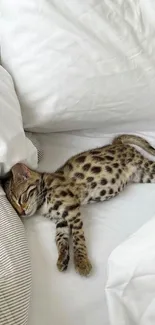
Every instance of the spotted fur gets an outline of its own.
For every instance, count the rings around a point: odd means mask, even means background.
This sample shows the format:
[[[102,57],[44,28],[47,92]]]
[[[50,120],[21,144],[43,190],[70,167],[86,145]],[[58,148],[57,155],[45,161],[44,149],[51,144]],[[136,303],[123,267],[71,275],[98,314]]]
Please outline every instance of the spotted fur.
[[[155,163],[146,158],[130,144],[135,144],[146,150],[150,154],[155,155],[155,149],[145,140],[139,137],[131,135],[123,135],[114,139],[112,144],[106,146],[81,153],[71,158],[60,168],[54,173],[41,173],[31,170],[26,166],[22,164],[16,164],[12,169],[12,177],[6,182],[4,187],[8,198],[19,215],[28,216],[34,215],[37,211],[47,218],[55,220],[56,226],[56,242],[58,250],[58,257],[57,266],[60,271],[66,270],[69,262],[69,240],[71,231],[73,241],[74,263],[77,271],[82,275],[88,275],[92,269],[88,256],[80,210],[80,205],[108,200],[121,192],[128,183],[132,182],[155,183]]]

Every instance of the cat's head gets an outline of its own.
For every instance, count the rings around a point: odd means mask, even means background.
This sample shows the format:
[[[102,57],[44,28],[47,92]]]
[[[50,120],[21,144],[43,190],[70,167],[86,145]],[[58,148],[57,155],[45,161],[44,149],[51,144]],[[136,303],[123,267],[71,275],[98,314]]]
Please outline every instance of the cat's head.
[[[25,165],[21,163],[17,163],[19,164],[14,165],[11,170],[11,176],[4,184],[4,189],[6,193],[8,199],[19,215],[28,216],[35,214],[36,210],[37,210],[41,192],[41,174],[30,169]]]

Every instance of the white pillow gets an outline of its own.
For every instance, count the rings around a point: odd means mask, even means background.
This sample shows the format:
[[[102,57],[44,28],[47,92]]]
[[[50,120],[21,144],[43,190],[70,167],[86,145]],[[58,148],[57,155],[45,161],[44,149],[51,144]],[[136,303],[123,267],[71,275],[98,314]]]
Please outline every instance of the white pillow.
[[[130,0],[122,1],[109,1],[93,0],[89,1],[69,0],[1,0],[0,8],[1,12],[1,54],[3,64],[14,78],[20,101],[25,129],[32,131],[44,132],[102,127],[106,133],[127,131],[154,130],[155,110],[155,93],[154,89],[155,71],[154,59],[155,53],[155,27],[154,23],[155,9],[154,0],[148,0],[134,1]]]
[[[30,140],[26,137],[24,132],[23,127],[21,112],[18,100],[15,92],[14,87],[11,76],[0,65],[0,175],[2,175],[10,170],[11,167],[16,163],[22,161],[33,168],[37,168],[37,150]]]

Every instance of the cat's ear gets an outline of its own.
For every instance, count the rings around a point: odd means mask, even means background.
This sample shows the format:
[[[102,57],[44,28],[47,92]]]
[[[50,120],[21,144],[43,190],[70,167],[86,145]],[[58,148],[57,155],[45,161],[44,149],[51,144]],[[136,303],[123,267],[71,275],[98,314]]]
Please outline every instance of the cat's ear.
[[[13,175],[14,180],[17,181],[27,180],[30,177],[31,173],[30,169],[24,164],[21,163],[17,163],[17,164],[13,166],[11,170]]]

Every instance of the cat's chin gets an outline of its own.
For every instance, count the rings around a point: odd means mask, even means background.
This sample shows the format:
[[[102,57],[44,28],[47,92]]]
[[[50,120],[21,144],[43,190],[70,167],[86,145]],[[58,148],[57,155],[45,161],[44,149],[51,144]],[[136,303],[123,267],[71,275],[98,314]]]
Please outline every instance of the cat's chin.
[[[24,213],[23,218],[30,217],[31,217],[36,213],[37,209],[35,206],[32,210],[25,211],[25,215]]]

